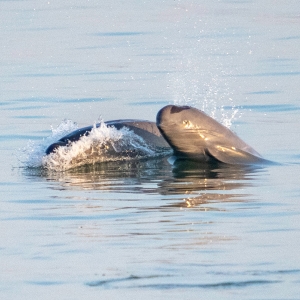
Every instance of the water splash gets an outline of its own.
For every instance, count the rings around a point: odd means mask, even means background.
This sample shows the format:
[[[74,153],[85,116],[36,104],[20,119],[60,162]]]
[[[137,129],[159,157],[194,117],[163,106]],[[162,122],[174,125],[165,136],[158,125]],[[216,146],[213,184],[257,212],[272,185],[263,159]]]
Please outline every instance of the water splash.
[[[235,105],[239,87],[236,83],[236,78],[234,75],[240,67],[234,61],[236,54],[230,45],[231,40],[224,40],[221,46],[218,38],[220,33],[207,29],[201,21],[197,22],[198,30],[196,28],[189,39],[184,36],[178,35],[178,42],[174,43],[177,48],[172,50],[173,55],[172,66],[173,71],[169,73],[167,80],[168,82],[168,91],[175,105],[187,105],[195,107],[203,111],[227,127],[231,127],[234,120],[240,116],[240,111]]]
[[[119,130],[112,126],[108,126],[102,121],[98,124],[95,123],[89,135],[82,136],[79,140],[57,148],[56,151],[46,156],[45,151],[49,145],[62,137],[78,128],[77,124],[69,120],[62,122],[56,129],[52,129],[52,134],[48,137],[38,144],[29,140],[27,147],[23,149],[23,153],[25,153],[26,159],[24,163],[26,167],[42,167],[49,170],[62,171],[88,164],[111,161],[129,160],[138,158],[151,157],[156,157],[162,155],[162,152],[145,142],[143,138],[137,135],[126,127],[121,128]]]
[[[241,116],[239,109],[235,106],[233,96],[235,92],[231,84],[228,83],[229,74],[224,70],[219,67],[212,70],[211,71],[205,70],[198,64],[193,64],[192,60],[188,60],[185,65],[186,67],[183,71],[179,66],[177,71],[169,75],[169,85],[175,105],[187,105],[195,107],[205,112],[228,128],[232,126],[233,121]],[[180,62],[180,67],[184,62]]]
[[[55,128],[51,126],[51,134],[46,138],[45,138],[40,142],[29,140],[24,148],[20,150],[19,161],[26,167],[33,168],[42,167],[42,160],[46,150],[48,146],[74,130],[78,129],[78,124],[68,119],[64,120]]]

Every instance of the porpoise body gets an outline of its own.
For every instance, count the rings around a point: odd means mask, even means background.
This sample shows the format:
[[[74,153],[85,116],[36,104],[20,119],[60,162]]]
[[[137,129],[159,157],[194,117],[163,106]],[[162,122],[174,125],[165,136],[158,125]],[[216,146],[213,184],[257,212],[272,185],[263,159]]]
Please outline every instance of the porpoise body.
[[[187,158],[207,162],[213,160],[230,164],[251,164],[260,163],[265,161],[259,153],[241,139],[229,129],[198,109],[188,106],[181,106],[169,105],[164,107],[158,112],[157,117],[156,124],[162,135],[173,149],[176,158]]]
[[[118,130],[126,126],[130,130],[131,130],[137,135],[143,138],[144,141],[151,146],[162,149],[169,149],[170,147],[162,136],[155,123],[150,121],[138,120],[124,119],[126,120],[114,120],[105,122],[105,125],[109,127],[114,127]],[[92,130],[94,126],[89,126],[82,128],[78,129],[63,137],[56,142],[50,145],[45,151],[46,155],[55,152],[58,147],[65,146],[69,145],[70,143],[78,141],[82,136],[88,136]],[[96,127],[100,127],[100,124],[97,124]]]
[[[220,162],[230,164],[257,164],[267,162],[259,153],[241,139],[229,129],[198,109],[188,106],[167,105],[160,110],[157,114],[156,123],[150,121],[129,119],[108,121],[104,124],[109,127],[112,126],[119,130],[124,127],[126,127],[142,138],[149,145],[155,148],[164,150],[173,149],[174,159],[190,159],[205,162]],[[55,152],[58,147],[67,146],[73,142],[77,141],[83,136],[88,136],[95,126],[90,126],[78,129],[63,137],[56,142],[50,145],[45,151],[47,155]],[[137,150],[132,152],[133,157],[139,153]],[[101,126],[98,123],[96,127]]]

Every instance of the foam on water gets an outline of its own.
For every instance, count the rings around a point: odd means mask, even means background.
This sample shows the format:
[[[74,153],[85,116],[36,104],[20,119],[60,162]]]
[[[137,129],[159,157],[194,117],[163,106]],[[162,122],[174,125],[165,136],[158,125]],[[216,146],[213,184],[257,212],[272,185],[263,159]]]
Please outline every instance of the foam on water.
[[[48,146],[58,140],[64,136],[77,129],[78,129],[77,123],[70,120],[63,120],[60,125],[55,128],[51,127],[51,134],[46,138],[45,138],[40,142],[29,140],[26,146],[19,152],[21,152],[18,156],[22,164],[26,167],[35,168],[43,166],[43,157]]]
[[[65,120],[56,129],[52,129],[52,134],[48,137],[38,144],[29,140],[27,147],[23,149],[23,153],[26,157],[23,161],[26,167],[42,167],[49,170],[62,171],[88,164],[92,164],[101,162],[114,161],[137,159],[162,155],[162,151],[146,143],[143,138],[137,135],[126,127],[124,127],[119,130],[112,126],[108,126],[102,121],[93,127],[89,135],[82,136],[79,140],[57,148],[55,152],[45,156],[45,151],[49,145],[78,128],[77,124],[69,120]]]

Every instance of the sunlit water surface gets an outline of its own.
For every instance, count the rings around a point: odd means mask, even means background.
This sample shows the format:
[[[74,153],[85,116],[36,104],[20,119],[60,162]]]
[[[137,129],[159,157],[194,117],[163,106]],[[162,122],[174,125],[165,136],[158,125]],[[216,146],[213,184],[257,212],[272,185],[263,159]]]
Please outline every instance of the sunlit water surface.
[[[299,87],[300,65],[300,7],[297,1],[188,1],[117,1],[101,3],[97,1],[0,1],[1,69],[0,127],[1,170],[0,175],[1,207],[0,211],[1,259],[0,295],[2,299],[154,299],[299,299],[300,291],[300,194]],[[101,119],[108,120],[124,118],[154,120],[158,109],[169,103],[192,105],[204,111],[233,130],[266,158],[277,164],[242,167],[219,164],[210,165],[181,162],[171,165],[167,155],[134,160],[107,162],[56,172],[39,167],[45,147],[66,130],[93,124]]]

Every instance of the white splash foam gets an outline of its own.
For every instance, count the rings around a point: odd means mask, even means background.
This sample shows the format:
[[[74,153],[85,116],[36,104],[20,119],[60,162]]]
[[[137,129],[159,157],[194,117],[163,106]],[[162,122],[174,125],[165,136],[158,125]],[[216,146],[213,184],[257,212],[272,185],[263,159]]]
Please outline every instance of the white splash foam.
[[[82,136],[79,140],[64,146],[57,148],[55,152],[45,156],[45,151],[48,146],[62,137],[78,128],[77,124],[68,120],[59,125],[56,129],[52,129],[52,133],[49,137],[45,139],[39,144],[30,141],[24,150],[27,155],[27,159],[24,164],[28,167],[42,167],[49,170],[62,171],[87,164],[109,161],[128,160],[135,158],[152,157],[161,155],[161,153],[146,143],[143,138],[137,135],[132,131],[125,127],[118,130],[114,127],[108,126],[102,121],[99,126],[94,125],[89,135]]]
[[[21,154],[19,155],[19,159],[24,166],[32,168],[41,167],[43,164],[43,157],[48,146],[74,130],[78,129],[77,123],[70,120],[63,120],[61,124],[54,128],[51,126],[52,133],[48,137],[43,139],[41,142],[37,142],[29,140],[26,146],[21,150]]]

